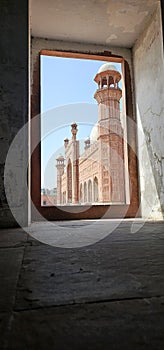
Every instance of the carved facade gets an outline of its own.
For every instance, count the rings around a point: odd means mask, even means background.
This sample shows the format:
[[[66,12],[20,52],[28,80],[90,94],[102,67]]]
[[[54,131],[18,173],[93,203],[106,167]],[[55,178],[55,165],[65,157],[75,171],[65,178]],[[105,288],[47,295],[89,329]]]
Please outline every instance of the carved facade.
[[[78,128],[76,123],[71,124],[72,140],[64,139],[65,151],[65,158],[61,154],[57,159],[57,205],[73,204],[102,203],[125,203],[125,182],[124,159],[124,151],[123,130],[120,119],[120,100],[122,96],[122,91],[119,86],[119,82],[121,78],[121,74],[117,71],[116,67],[108,63],[104,63],[100,68],[94,79],[98,86],[94,96],[98,103],[98,120],[91,133],[90,138],[85,140],[84,152],[80,155],[79,148],[79,142],[77,138]]]

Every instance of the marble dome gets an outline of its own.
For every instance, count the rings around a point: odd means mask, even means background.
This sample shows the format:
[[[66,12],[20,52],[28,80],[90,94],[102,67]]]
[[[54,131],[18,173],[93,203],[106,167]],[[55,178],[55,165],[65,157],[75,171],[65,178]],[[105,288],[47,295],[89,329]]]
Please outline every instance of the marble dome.
[[[101,73],[108,70],[118,71],[116,67],[113,65],[109,63],[106,63],[101,66],[100,67],[98,71],[98,73]]]
[[[91,143],[93,143],[97,141],[98,135],[98,123],[96,123],[93,127],[90,134],[90,139]]]
[[[64,160],[64,158],[62,154],[59,154],[56,158],[56,160]]]

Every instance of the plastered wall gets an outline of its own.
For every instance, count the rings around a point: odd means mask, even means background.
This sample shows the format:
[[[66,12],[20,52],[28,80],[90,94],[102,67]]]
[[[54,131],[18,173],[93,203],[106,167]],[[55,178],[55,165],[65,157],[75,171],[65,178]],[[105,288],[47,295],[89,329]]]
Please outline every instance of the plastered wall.
[[[138,149],[139,173],[141,197],[142,215],[145,218],[162,219],[164,214],[164,72],[162,27],[160,6],[159,6],[153,16],[148,26],[137,41],[133,49],[133,58],[135,85],[135,90],[136,108],[138,128]]]
[[[2,1],[0,7],[0,18],[1,48],[0,53],[0,102],[0,227],[8,227],[17,225],[17,222],[13,216],[12,211],[16,212],[22,225],[27,225],[28,216],[27,203],[27,193],[25,184],[27,179],[28,142],[28,135],[27,130],[22,133],[22,140],[21,144],[17,145],[17,152],[19,149],[19,163],[16,164],[16,154],[14,153],[9,161],[6,170],[6,178],[5,175],[5,165],[10,147],[15,137],[19,131],[28,120],[28,1],[19,1]],[[8,201],[6,191],[10,197],[10,204]]]

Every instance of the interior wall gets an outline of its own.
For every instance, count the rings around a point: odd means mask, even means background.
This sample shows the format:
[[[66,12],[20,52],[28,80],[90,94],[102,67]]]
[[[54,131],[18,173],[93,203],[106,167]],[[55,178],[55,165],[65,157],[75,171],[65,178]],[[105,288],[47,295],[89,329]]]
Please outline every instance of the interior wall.
[[[12,212],[19,217],[19,222],[23,225],[27,225],[28,219],[28,213],[27,204],[28,204],[26,187],[27,171],[28,145],[28,132],[24,131],[21,138],[21,143],[16,146],[11,158],[7,158],[11,144],[18,132],[28,120],[28,1],[16,0],[18,1],[2,1],[0,7],[0,14],[1,18],[0,23],[1,43],[0,76],[0,91],[1,95],[0,112],[1,117],[0,130],[0,227],[8,227],[17,225],[17,221],[13,217]],[[7,167],[5,169],[5,161],[8,159]],[[18,159],[18,152],[19,154],[19,162]]]
[[[138,149],[139,171],[142,212],[142,216],[146,218],[158,219],[162,219],[164,215],[164,80],[163,41],[162,31],[161,10],[159,5],[148,26],[137,41],[133,49],[133,59],[135,83],[135,93],[138,129]]]
[[[137,42],[133,50],[135,77],[135,87],[137,107],[137,113],[138,121],[143,132],[138,132],[138,144],[142,206],[142,212],[145,217],[161,218],[164,206],[163,189],[163,178],[164,168],[162,127],[163,129],[163,63],[162,40],[160,10],[159,8],[148,26]],[[28,121],[28,1],[23,1],[19,0],[16,2],[10,1],[1,3],[1,19],[0,23],[1,33],[1,63],[0,67],[1,83],[1,97],[0,112],[1,112],[0,139],[0,227],[6,227],[13,226],[17,224],[8,205],[4,185],[4,173],[5,163],[9,148],[14,138],[23,125]],[[105,46],[75,44],[38,39],[33,39],[33,71],[35,70],[39,49],[48,49],[61,50],[72,50],[76,51],[80,50],[88,52],[111,51],[117,55],[120,53],[127,61],[131,70],[131,50],[122,49]],[[20,182],[18,191],[18,182],[15,174],[10,168],[8,188],[8,192],[10,195],[10,184],[16,184],[15,191],[12,195],[11,207],[19,216],[22,225],[26,225],[28,221],[27,196],[25,183]],[[28,140],[27,129],[23,136],[24,150],[18,165],[19,173],[26,181],[27,176]],[[36,112],[38,107],[36,100]],[[35,97],[38,98],[38,91]]]

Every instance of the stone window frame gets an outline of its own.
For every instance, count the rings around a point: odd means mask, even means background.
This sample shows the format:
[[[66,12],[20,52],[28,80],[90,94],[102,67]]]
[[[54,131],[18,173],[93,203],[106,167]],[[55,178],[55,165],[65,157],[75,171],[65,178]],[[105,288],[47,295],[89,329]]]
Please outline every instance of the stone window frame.
[[[126,204],[122,205],[115,205],[115,210],[110,210],[109,212],[110,205],[101,205],[94,204],[85,206],[85,211],[78,211],[78,205],[69,207],[68,212],[66,207],[64,212],[60,206],[52,206],[47,207],[41,206],[41,145],[40,141],[35,148],[31,157],[31,198],[32,200],[31,217],[33,221],[48,219],[49,220],[87,219],[99,218],[105,215],[105,217],[118,217],[122,216],[122,212],[126,211],[125,218],[131,217],[140,216],[139,210],[139,192],[138,169],[138,165],[136,153],[131,147],[127,146],[127,156],[125,160],[125,165],[128,169],[129,178],[126,184]],[[122,56],[118,56],[108,51],[105,51],[97,54],[91,53],[68,51],[41,49],[37,54],[37,58],[35,64],[32,68],[31,104],[31,119],[35,118],[35,116],[40,114],[40,56],[43,55],[59,57],[75,58],[95,60],[114,62],[121,63],[123,79],[123,106],[124,112],[131,119],[135,121],[133,106],[132,85],[129,64]],[[126,127],[127,137],[128,144],[135,143],[135,149],[137,148],[136,139],[136,132],[135,123],[128,123],[127,119],[124,127]],[[41,124],[39,119],[31,128],[31,145],[32,149],[35,142],[36,144],[36,140],[40,140]],[[129,195],[128,187],[130,182],[131,198]]]

